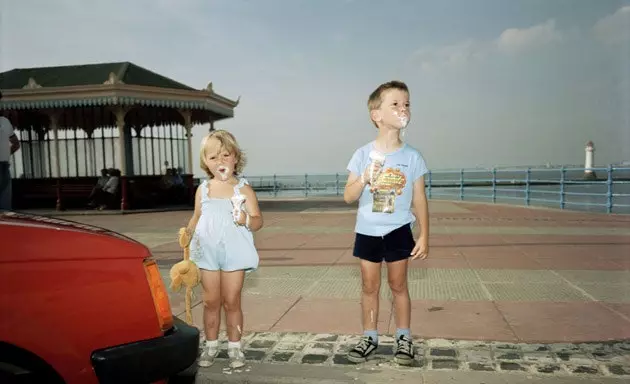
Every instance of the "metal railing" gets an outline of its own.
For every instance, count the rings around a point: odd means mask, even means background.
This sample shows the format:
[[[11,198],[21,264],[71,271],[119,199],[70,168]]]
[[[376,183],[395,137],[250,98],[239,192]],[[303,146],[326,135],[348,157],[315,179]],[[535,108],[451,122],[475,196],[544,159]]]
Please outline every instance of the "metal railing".
[[[630,167],[621,167],[609,166],[605,168],[551,167],[436,170],[430,171],[425,177],[426,192],[429,199],[434,199],[504,203],[531,206],[553,207],[562,209],[630,214]],[[264,176],[245,176],[259,196],[290,197],[342,196],[347,178],[347,173],[331,174],[278,175]]]

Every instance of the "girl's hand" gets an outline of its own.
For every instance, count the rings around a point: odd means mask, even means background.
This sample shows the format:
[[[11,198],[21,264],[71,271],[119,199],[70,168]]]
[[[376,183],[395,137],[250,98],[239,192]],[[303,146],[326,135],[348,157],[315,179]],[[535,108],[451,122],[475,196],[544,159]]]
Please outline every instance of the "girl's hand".
[[[242,226],[246,224],[247,215],[245,211],[246,210],[241,210],[240,215],[237,221],[236,222],[237,224]]]

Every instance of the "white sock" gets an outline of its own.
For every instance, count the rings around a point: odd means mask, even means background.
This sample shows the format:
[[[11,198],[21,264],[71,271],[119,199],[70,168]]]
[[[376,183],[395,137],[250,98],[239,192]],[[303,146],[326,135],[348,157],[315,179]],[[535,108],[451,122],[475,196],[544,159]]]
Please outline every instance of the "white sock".
[[[240,348],[241,346],[241,342],[239,341],[234,342],[230,341],[228,341],[228,347],[229,349],[236,348]]]
[[[205,340],[205,346],[209,348],[218,348],[218,339],[216,340]]]

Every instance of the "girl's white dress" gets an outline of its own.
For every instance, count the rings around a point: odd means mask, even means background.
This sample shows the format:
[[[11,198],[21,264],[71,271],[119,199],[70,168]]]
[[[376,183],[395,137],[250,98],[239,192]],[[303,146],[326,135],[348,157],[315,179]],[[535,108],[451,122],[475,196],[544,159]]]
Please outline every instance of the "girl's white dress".
[[[253,234],[244,226],[237,225],[233,220],[232,212],[233,208],[231,200],[227,198],[208,198],[209,180],[204,180],[200,186],[201,190],[201,215],[197,225],[190,245],[191,255],[191,260],[195,262],[200,269],[215,271],[229,271],[244,270],[248,272],[258,269],[259,257],[254,244]],[[235,193],[248,183],[246,179],[240,178],[238,183],[234,188]]]

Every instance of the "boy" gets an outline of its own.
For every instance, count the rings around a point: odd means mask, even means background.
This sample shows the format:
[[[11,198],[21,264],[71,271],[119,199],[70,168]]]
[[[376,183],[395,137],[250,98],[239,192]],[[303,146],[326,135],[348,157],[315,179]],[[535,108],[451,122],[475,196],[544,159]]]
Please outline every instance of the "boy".
[[[381,85],[368,98],[368,107],[371,119],[378,129],[376,140],[361,147],[353,155],[347,168],[350,172],[344,194],[344,199],[348,204],[360,199],[355,229],[356,235],[353,254],[360,259],[362,279],[362,322],[365,336],[348,354],[348,360],[357,363],[363,362],[376,350],[378,343],[377,318],[379,305],[380,273],[382,260],[387,263],[388,280],[394,303],[396,327],[396,339],[394,349],[394,362],[403,365],[412,365],[415,355],[410,332],[410,299],[407,284],[408,257],[424,259],[428,256],[429,221],[424,176],[428,171],[421,153],[400,139],[401,130],[405,128],[410,118],[409,89],[403,82],[393,81]],[[413,239],[412,224],[419,219],[421,231],[417,242]]]

